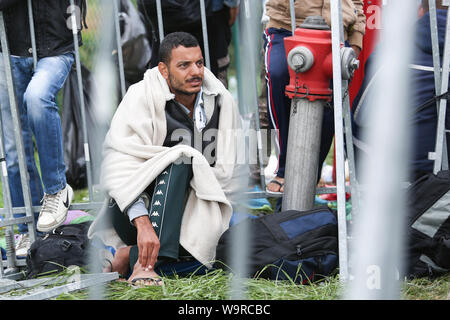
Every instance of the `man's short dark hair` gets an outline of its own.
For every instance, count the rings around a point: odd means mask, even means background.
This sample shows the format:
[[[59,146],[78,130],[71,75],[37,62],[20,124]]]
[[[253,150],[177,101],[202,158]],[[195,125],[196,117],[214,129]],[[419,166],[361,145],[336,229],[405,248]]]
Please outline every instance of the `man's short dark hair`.
[[[447,10],[448,8],[447,6],[443,6],[442,4],[442,0],[436,0],[436,8],[439,9]],[[427,0],[422,0],[422,7],[427,11],[429,11],[429,1]]]
[[[166,35],[160,45],[159,54],[159,61],[164,63],[168,65],[170,63],[171,55],[172,50],[178,47],[178,46],[182,46],[187,48],[196,47],[200,45],[196,38],[192,35],[188,33],[184,32],[175,32]]]

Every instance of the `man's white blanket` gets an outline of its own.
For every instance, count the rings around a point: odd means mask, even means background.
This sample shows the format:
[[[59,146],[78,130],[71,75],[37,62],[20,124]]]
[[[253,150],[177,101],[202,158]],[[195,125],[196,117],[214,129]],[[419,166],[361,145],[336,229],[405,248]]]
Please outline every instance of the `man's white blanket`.
[[[214,109],[214,97],[218,98],[221,107],[216,152],[216,165],[211,167],[204,156],[194,148],[184,145],[178,145],[170,148],[162,146],[166,136],[166,124],[165,109],[166,101],[173,99],[174,95],[170,91],[166,81],[156,67],[146,72],[142,81],[130,87],[115,113],[104,143],[101,184],[107,194],[115,200],[122,211],[134,201],[167,166],[183,156],[192,159],[193,178],[190,182],[190,191],[183,215],[180,238],[180,244],[199,261],[209,267],[214,259],[216,246],[221,235],[228,227],[233,208],[224,193],[233,192],[237,169],[236,141],[233,129],[240,129],[241,125],[238,110],[232,96],[215,76],[205,68],[203,88],[204,106],[207,118],[210,119]],[[107,206],[106,202],[91,227],[88,234],[91,239],[96,234],[107,245],[117,248],[125,245],[115,232],[109,219],[105,219]]]

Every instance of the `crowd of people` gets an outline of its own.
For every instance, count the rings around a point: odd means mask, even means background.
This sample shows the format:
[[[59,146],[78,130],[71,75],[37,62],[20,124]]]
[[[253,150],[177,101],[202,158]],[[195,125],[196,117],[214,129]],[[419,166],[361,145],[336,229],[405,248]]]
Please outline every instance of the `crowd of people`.
[[[108,200],[89,229],[89,237],[99,237],[104,244],[116,248],[115,257],[104,271],[116,271],[129,278],[130,283],[142,282],[147,285],[161,285],[161,279],[155,270],[160,265],[189,257],[210,268],[219,238],[229,226],[234,206],[227,195],[240,188],[238,180],[243,170],[237,159],[239,151],[237,144],[227,138],[225,131],[241,129],[239,109],[228,88],[227,73],[230,63],[231,28],[239,13],[240,0],[207,0],[207,27],[211,68],[205,68],[205,53],[200,13],[188,23],[175,15],[181,12],[166,10],[172,1],[163,4],[164,30],[164,38],[160,39],[154,1],[137,1],[137,7],[145,22],[152,53],[142,80],[131,85],[116,110],[103,145],[101,184]],[[23,0],[0,0],[0,10],[4,12],[15,87],[33,206],[42,205],[40,212],[35,213],[37,230],[41,233],[49,232],[65,221],[74,193],[66,181],[61,124],[55,97],[64,84],[74,61],[74,40],[72,31],[67,27],[69,0],[33,1],[32,9],[35,23],[37,64],[33,64],[27,2]],[[278,132],[279,155],[276,176],[267,186],[267,191],[283,194],[284,190],[285,164],[291,102],[284,92],[289,78],[283,39],[292,35],[289,0],[267,0],[264,5],[268,21],[263,33],[267,107],[269,126]],[[13,207],[24,207],[17,151],[2,53],[0,53],[0,101],[7,169]],[[436,124],[436,111],[432,107],[420,109],[414,121],[415,152],[411,165],[416,177],[432,170],[428,154],[434,147]],[[342,13],[347,46],[353,48],[357,57],[362,50],[366,23],[363,0],[342,0]],[[415,64],[433,66],[427,1],[421,1],[418,23]],[[308,16],[321,15],[330,26],[330,1],[295,1],[295,22],[298,27]],[[416,92],[413,109],[434,96],[434,74],[415,69],[413,78]],[[355,130],[368,125],[370,121],[364,117],[368,86],[375,74],[369,61],[366,65],[366,77],[356,100]],[[326,108],[323,118],[319,170],[329,151],[334,134],[333,108]],[[20,223],[16,255],[25,255],[30,245],[27,226]],[[446,7],[437,5],[441,57],[445,33]],[[82,45],[82,27],[87,8],[85,0],[74,0],[81,9],[77,31],[79,45]],[[196,144],[197,137],[212,133],[213,139]],[[40,175],[35,160],[35,147],[39,157]],[[207,158],[204,154],[205,150],[212,151]]]

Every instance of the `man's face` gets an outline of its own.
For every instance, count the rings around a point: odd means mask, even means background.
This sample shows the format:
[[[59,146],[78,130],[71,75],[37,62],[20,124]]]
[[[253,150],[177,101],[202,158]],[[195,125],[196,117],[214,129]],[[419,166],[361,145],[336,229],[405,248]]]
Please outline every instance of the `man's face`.
[[[167,81],[171,91],[176,95],[192,95],[197,94],[200,90],[203,82],[204,72],[204,62],[200,46],[187,48],[183,46],[179,46],[172,50],[171,57],[169,65],[160,62],[159,67],[161,73]]]

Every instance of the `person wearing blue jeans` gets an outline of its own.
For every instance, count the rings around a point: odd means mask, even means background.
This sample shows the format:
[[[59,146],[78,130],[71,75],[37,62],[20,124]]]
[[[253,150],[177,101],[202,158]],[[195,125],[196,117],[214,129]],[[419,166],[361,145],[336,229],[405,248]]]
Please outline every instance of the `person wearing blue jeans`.
[[[73,190],[66,182],[61,121],[56,100],[57,93],[62,88],[74,61],[74,52],[73,35],[67,23],[70,16],[67,9],[70,5],[70,1],[46,0],[32,3],[36,39],[37,63],[34,67],[31,46],[31,37],[28,22],[27,0],[0,0],[0,8],[4,15],[14,85],[24,147],[32,203],[35,207],[42,203],[41,212],[35,214],[38,232],[48,232],[60,225],[65,221],[69,207],[73,197]],[[0,52],[0,105],[2,120],[3,141],[5,148],[8,179],[13,207],[23,207],[24,203],[16,143],[5,71],[4,55]],[[16,246],[16,256],[25,256],[29,246],[28,227],[24,224],[20,224],[17,229],[22,236]],[[38,153],[41,174],[40,178],[35,160],[34,142]],[[74,2],[83,8],[83,0]],[[81,46],[81,36],[78,30],[78,41]],[[15,217],[22,217],[25,213],[18,213]],[[17,21],[25,22],[18,25]]]

